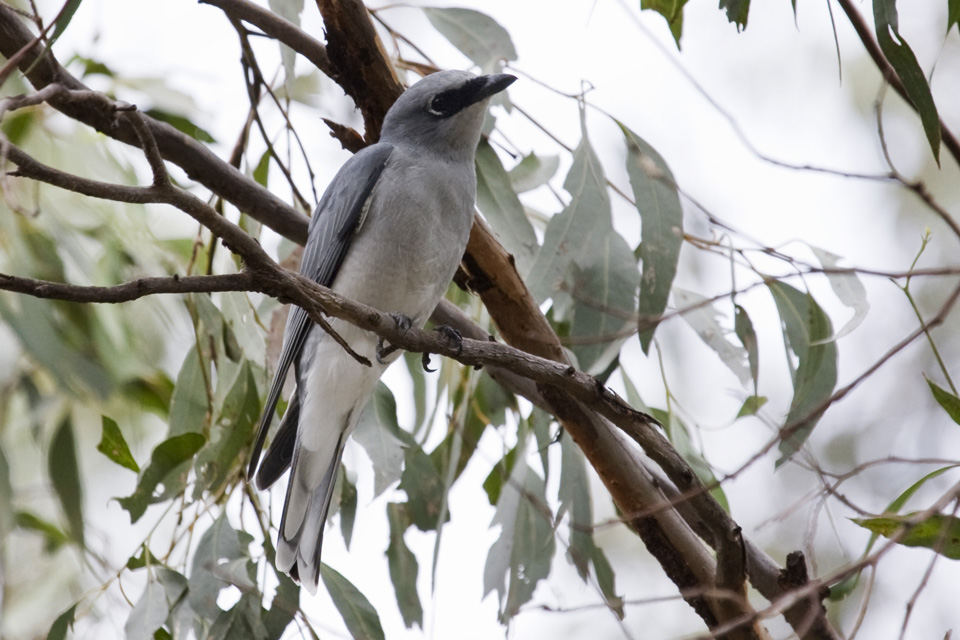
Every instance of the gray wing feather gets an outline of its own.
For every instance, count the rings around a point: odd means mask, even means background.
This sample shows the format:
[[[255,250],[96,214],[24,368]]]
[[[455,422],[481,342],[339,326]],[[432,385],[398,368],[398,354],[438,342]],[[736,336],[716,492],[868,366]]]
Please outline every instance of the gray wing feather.
[[[325,286],[331,287],[364,213],[365,207],[393,149],[392,144],[378,143],[362,150],[346,162],[331,182],[321,199],[310,223],[307,242],[300,268],[302,274]],[[256,441],[252,451],[248,471],[248,478],[253,478],[281,391],[291,365],[301,352],[312,323],[307,313],[297,305],[290,310],[285,330],[283,345],[277,368],[265,405]],[[295,438],[289,438],[289,447],[293,446]]]

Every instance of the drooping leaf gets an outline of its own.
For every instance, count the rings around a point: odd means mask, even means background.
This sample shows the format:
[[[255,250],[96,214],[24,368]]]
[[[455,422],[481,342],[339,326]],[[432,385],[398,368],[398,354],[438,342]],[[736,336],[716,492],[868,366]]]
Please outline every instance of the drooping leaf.
[[[271,150],[268,148],[262,155],[252,173],[253,180],[262,186],[267,187],[268,183],[270,162],[272,155]]]
[[[723,328],[717,318],[721,315],[712,302],[693,292],[674,287],[673,292],[675,303],[680,311],[682,317],[705,343],[718,355],[725,366],[746,386],[751,379],[751,372],[747,364],[749,357],[748,351],[726,339],[726,334],[730,333],[728,329]]]
[[[293,620],[299,608],[301,587],[285,574],[281,572],[276,572],[278,583],[270,609],[264,616],[264,625],[267,630],[270,640],[279,640],[283,633]]]
[[[948,391],[942,388],[928,378],[924,378],[926,379],[934,397],[940,405],[947,413],[955,423],[960,424],[960,398]]]
[[[914,53],[898,30],[898,15],[895,0],[873,0],[873,8],[876,33],[879,45],[884,55],[896,71],[902,83],[908,97],[919,113],[924,130],[934,157],[939,165],[939,153],[941,141],[941,134],[938,111],[925,75]]]
[[[349,550],[351,540],[357,511],[358,497],[356,485],[350,479],[345,466],[341,464],[336,490],[339,489],[338,510],[340,517],[340,526],[342,535],[347,549]]]
[[[913,525],[909,526],[905,534],[897,543],[905,546],[928,548],[952,560],[960,560],[960,518],[951,515],[933,514]],[[876,518],[852,519],[854,523],[886,538],[892,538],[908,525],[916,514]]]
[[[537,447],[537,452],[540,458],[545,481],[549,479],[550,472],[549,455],[549,446],[556,442],[549,429],[553,423],[553,417],[549,414],[541,409],[535,407],[528,418],[531,432],[534,434]],[[492,498],[491,502],[492,506],[496,504],[497,498]],[[505,473],[509,476],[509,470]]]
[[[507,623],[532,596],[538,582],[548,575],[555,548],[552,519],[544,510],[548,511],[543,480],[526,465],[525,452],[520,450],[508,483],[503,487],[492,524],[501,526],[500,536],[489,551],[484,570],[484,597],[495,589],[498,595],[501,622]]]
[[[751,378],[753,382],[754,390],[756,393],[758,383],[759,363],[758,340],[751,320],[746,310],[741,305],[735,304],[735,333],[736,335],[747,352],[749,366]]]
[[[67,636],[68,628],[72,628],[73,623],[75,619],[75,615],[76,609],[79,603],[76,603],[69,608],[64,612],[53,622],[47,635],[47,640],[66,640]]]
[[[13,491],[10,475],[10,467],[1,445],[0,448],[0,540],[5,540],[8,534],[16,524],[16,518],[12,503]]]
[[[364,410],[358,426],[352,436],[363,447],[373,464],[374,476],[374,497],[379,496],[395,482],[401,478],[405,443],[398,435],[401,430],[397,422],[396,403],[392,393],[386,385],[379,381],[373,395]]]
[[[410,523],[403,504],[391,503],[387,507],[387,513],[390,530],[390,542],[386,552],[390,576],[396,595],[398,606],[406,627],[411,628],[415,624],[423,628],[423,611],[416,585],[419,568],[416,557],[407,546],[404,539],[404,534]]]
[[[202,536],[194,554],[189,581],[189,601],[192,608],[197,614],[210,621],[216,620],[222,612],[216,602],[220,591],[231,584],[223,578],[230,577],[231,571],[225,570],[231,562],[239,561],[244,562],[249,560],[248,544],[253,540],[249,534],[232,529],[224,511],[220,516]]]
[[[567,560],[575,566],[581,579],[587,581],[590,561],[592,560],[594,543],[593,538],[592,503],[589,480],[583,454],[568,435],[560,438],[561,458],[561,471],[559,475],[560,481],[558,494],[559,504],[557,515],[558,521],[565,513],[569,513],[569,525],[570,533]]]
[[[128,446],[116,422],[107,416],[102,416],[102,437],[97,449],[112,461],[139,474],[140,469],[132,455]]]
[[[527,274],[534,261],[538,244],[533,228],[526,216],[524,209],[498,156],[488,142],[482,140],[476,153],[477,193],[477,205],[507,251],[514,256],[519,274],[523,276]]]
[[[164,495],[175,494],[185,486],[185,477],[193,456],[203,445],[205,441],[202,435],[195,433],[185,433],[164,441],[153,450],[150,462],[140,473],[135,491],[131,496],[117,499],[121,506],[129,512],[133,524],[143,515],[148,505],[163,499]],[[162,496],[154,496],[158,485],[163,485]]]
[[[227,611],[222,611],[212,625],[207,636],[207,640],[264,640],[268,639],[268,633],[261,618],[261,605],[259,595],[253,592],[245,592],[237,602]]]
[[[695,446],[690,433],[690,428],[674,412],[668,413],[653,410],[653,415],[667,427],[668,436],[679,454],[683,457],[704,485],[712,487],[709,492],[723,509],[729,513],[729,502],[712,469],[701,450]]]
[[[125,637],[129,640],[152,640],[155,632],[162,627],[169,614],[169,607],[163,586],[150,575],[141,597],[134,606],[129,615],[124,626]]]
[[[948,15],[947,34],[951,30],[954,25],[960,24],[960,0],[948,0]]]
[[[206,388],[207,383],[202,370],[199,356],[196,349],[190,349],[186,355],[178,375],[170,403],[169,436],[175,436],[191,432],[198,433],[203,432],[209,408],[208,399]]]
[[[348,580],[335,570],[325,564],[321,564],[320,571],[320,576],[335,606],[342,617],[350,634],[355,638],[362,638],[366,640],[383,640],[384,634],[378,614],[367,598]]]
[[[268,4],[271,10],[296,26],[300,26],[300,16],[304,8],[304,4],[303,0],[269,0]],[[284,86],[288,88],[295,78],[295,70],[296,52],[287,45],[280,42],[281,61],[284,69]]]
[[[538,156],[534,152],[525,157],[508,172],[510,183],[516,193],[524,193],[544,185],[555,175],[559,167],[559,156],[555,155]]]
[[[777,463],[778,467],[799,449],[810,435],[825,408],[825,404],[832,394],[837,382],[838,353],[836,343],[830,339],[833,335],[832,323],[826,314],[809,293],[803,293],[791,286],[781,282],[771,280],[766,283],[775,301],[784,330],[785,343],[797,358],[797,367],[792,373],[794,395],[784,426],[790,431],[778,446],[781,456]]]
[[[505,453],[501,459],[493,468],[485,479],[482,485],[491,506],[496,506],[499,500],[504,485],[508,480],[511,475],[517,455],[519,444]]]
[[[83,495],[72,422],[68,415],[63,420],[58,427],[51,442],[48,460],[48,469],[50,478],[68,523],[71,538],[82,547],[84,543],[84,527],[82,507]]]
[[[642,221],[640,255],[642,263],[638,314],[641,346],[647,354],[654,332],[666,307],[678,264],[683,237],[682,209],[674,177],[663,157],[645,141],[623,124],[618,122],[625,139],[627,150],[626,165],[637,208]]]
[[[736,23],[738,31],[746,28],[749,10],[750,0],[720,0],[719,7],[726,10],[727,17],[729,22]]]
[[[616,593],[615,577],[612,566],[603,551],[599,546],[594,545],[592,559],[598,584],[605,599],[607,604],[619,619],[623,620],[625,615],[623,597]]]
[[[827,277],[832,289],[839,299],[845,306],[854,310],[854,315],[841,329],[836,335],[836,340],[848,334],[858,327],[866,317],[870,307],[863,284],[855,273],[846,274],[828,273]],[[840,257],[822,249],[809,245],[811,249],[824,269],[836,269],[839,265]]]
[[[125,382],[121,388],[121,392],[136,405],[146,410],[152,411],[165,420],[169,419],[170,405],[175,384],[162,370],[157,370],[148,374]]]
[[[471,9],[426,7],[422,9],[433,26],[451,43],[486,73],[498,72],[501,61],[513,61],[517,59],[517,54],[509,33],[498,23],[486,14]]]
[[[140,548],[138,555],[129,557],[126,563],[126,568],[132,571],[148,566],[163,566],[163,563],[155,557],[145,543]]]
[[[244,360],[233,380],[222,379],[228,389],[217,418],[210,431],[210,440],[198,454],[194,466],[197,473],[197,480],[193,497],[198,499],[204,490],[214,492],[222,486],[231,470],[243,465],[240,453],[253,434],[253,430],[259,419],[260,407],[259,393],[253,373],[248,361]]]
[[[683,18],[683,8],[688,0],[641,0],[640,5],[642,10],[653,10],[661,14],[666,19],[667,23],[679,49],[682,32]]]
[[[398,489],[405,491],[408,497],[406,507],[412,522],[423,531],[435,530],[438,526],[444,500],[444,481],[432,458],[424,452],[422,448],[416,445],[406,449],[404,469]]]
[[[50,37],[50,41],[48,45],[50,48],[56,42],[66,29],[80,5],[82,0],[68,0],[64,6]]]

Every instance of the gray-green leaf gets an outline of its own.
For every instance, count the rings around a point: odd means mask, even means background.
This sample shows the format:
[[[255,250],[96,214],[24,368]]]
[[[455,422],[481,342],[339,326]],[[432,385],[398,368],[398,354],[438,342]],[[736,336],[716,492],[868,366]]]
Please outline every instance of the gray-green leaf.
[[[407,546],[404,539],[404,534],[410,523],[403,504],[391,503],[386,507],[390,530],[390,542],[386,552],[390,576],[394,587],[398,605],[406,627],[410,628],[415,624],[423,628],[423,611],[417,588],[417,579],[419,568],[416,557]]]
[[[647,353],[655,330],[666,307],[674,278],[676,274],[683,237],[682,210],[674,176],[662,156],[645,141],[624,125],[618,122],[625,139],[627,150],[626,166],[638,211],[642,221],[640,255],[642,263],[638,315],[638,325],[642,350]]]
[[[68,522],[71,538],[80,545],[84,546],[84,526],[82,509],[83,495],[71,418],[67,416],[60,424],[51,442],[48,461],[49,476]]]
[[[102,437],[97,449],[112,461],[139,474],[140,469],[132,455],[128,446],[116,422],[107,416],[102,416]]]
[[[749,358],[747,350],[727,340],[725,336],[729,331],[721,326],[718,320],[720,313],[712,302],[696,293],[675,287],[673,291],[675,303],[680,311],[682,317],[705,343],[717,354],[730,371],[734,373],[743,385],[747,385],[751,378],[751,373],[747,363]]]
[[[335,570],[325,564],[321,564],[320,575],[326,588],[330,595],[333,602],[343,619],[350,634],[355,638],[366,640],[384,640],[384,634],[378,614],[367,598],[348,580]]]
[[[486,73],[496,72],[502,60],[512,61],[517,59],[517,54],[509,34],[502,26],[486,14],[471,9],[455,8],[440,8],[428,7],[423,9],[431,24],[448,40]]]
[[[151,576],[148,581],[142,595],[130,613],[124,627],[126,640],[152,640],[154,634],[165,622],[169,613],[169,607],[164,587]]]
[[[185,433],[160,443],[153,451],[150,463],[141,471],[135,491],[131,496],[117,499],[121,506],[130,513],[131,522],[135,523],[143,514],[147,506],[162,498],[155,497],[154,492],[161,483],[164,488],[163,495],[182,489],[192,456],[203,446],[205,440],[202,435],[195,433]]]

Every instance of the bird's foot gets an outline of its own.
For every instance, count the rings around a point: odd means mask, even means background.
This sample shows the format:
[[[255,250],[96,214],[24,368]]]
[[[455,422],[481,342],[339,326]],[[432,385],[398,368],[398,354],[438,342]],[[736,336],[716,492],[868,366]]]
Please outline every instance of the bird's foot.
[[[458,357],[462,352],[463,342],[461,333],[456,329],[447,325],[440,325],[434,329],[446,338],[448,342],[452,343],[456,347]],[[422,366],[425,371],[434,373],[435,369],[430,368],[430,355],[427,351],[422,354]]]
[[[377,362],[384,365],[389,364],[384,360],[399,349],[393,346],[385,346],[383,337],[379,337],[377,343],[375,354]],[[412,327],[412,320],[408,317],[399,313],[390,313],[388,314],[395,322],[397,327],[403,336]]]

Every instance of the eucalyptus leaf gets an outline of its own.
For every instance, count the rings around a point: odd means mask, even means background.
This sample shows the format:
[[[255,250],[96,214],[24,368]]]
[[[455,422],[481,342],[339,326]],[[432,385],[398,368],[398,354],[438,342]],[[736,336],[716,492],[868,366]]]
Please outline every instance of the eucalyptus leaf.
[[[954,422],[960,425],[960,398],[956,395],[942,388],[928,378],[925,378],[934,397],[940,405],[947,413]]]
[[[734,329],[736,335],[747,352],[747,356],[751,379],[752,379],[755,394],[758,386],[759,366],[759,360],[758,339],[751,320],[745,308],[738,304],[735,304],[735,325]]]
[[[960,560],[960,517],[943,514],[933,514],[914,524],[910,524],[916,514],[908,514],[903,516],[892,516],[876,518],[852,519],[854,523],[886,538],[891,538],[897,535],[906,527],[906,533],[896,542],[904,546],[927,548],[953,560]]]
[[[345,465],[341,464],[335,491],[339,490],[337,495],[339,496],[338,502],[340,518],[340,527],[346,548],[349,550],[358,506],[358,495],[356,485],[351,481]]]
[[[112,461],[139,474],[140,469],[132,455],[119,427],[114,420],[106,416],[102,416],[102,437],[97,449]]]
[[[803,293],[787,284],[771,280],[766,283],[775,301],[784,329],[783,333],[786,346],[797,358],[797,367],[792,372],[794,394],[784,427],[790,430],[779,446],[781,456],[777,462],[777,467],[799,450],[810,434],[821,416],[837,382],[838,353],[836,343],[830,339],[834,332],[829,318],[809,293]]]
[[[169,435],[176,436],[187,433],[201,433],[208,417],[209,403],[207,391],[207,382],[202,370],[199,356],[196,349],[190,348],[187,353],[181,366],[170,402]]]
[[[165,592],[164,587],[151,576],[148,580],[144,590],[140,598],[134,606],[129,615],[124,626],[126,640],[152,640],[155,632],[162,627],[169,614],[169,606]]]
[[[68,628],[72,628],[75,617],[76,610],[79,603],[76,603],[65,611],[53,622],[47,635],[47,640],[66,640],[67,636]]]
[[[129,512],[133,524],[146,512],[147,506],[163,498],[153,495],[159,484],[164,486],[164,494],[180,490],[185,484],[185,477],[194,454],[203,446],[205,439],[199,433],[185,433],[164,441],[153,450],[149,464],[141,470],[135,491],[131,496],[118,499],[119,505]]]
[[[325,564],[321,564],[320,571],[320,576],[333,602],[343,619],[349,633],[355,638],[362,638],[366,640],[384,640],[384,634],[379,617],[374,607],[364,595],[348,580],[335,570]]]
[[[196,613],[208,621],[216,621],[222,613],[216,601],[221,590],[230,584],[217,573],[223,566],[237,560],[243,561],[249,559],[249,553],[247,547],[252,539],[250,535],[233,529],[230,525],[223,511],[219,518],[205,531],[198,544],[192,562],[189,583],[189,604]]]
[[[471,9],[426,7],[422,9],[432,25],[451,43],[486,73],[497,72],[502,61],[512,61],[517,59],[517,53],[509,34],[501,25],[484,13]]]
[[[481,140],[476,153],[477,195],[477,205],[507,251],[515,258],[517,269],[521,276],[526,275],[535,260],[538,243],[533,227],[527,218],[524,209],[498,156],[488,142]]]
[[[712,350],[718,355],[725,366],[746,386],[751,381],[751,372],[747,364],[749,357],[748,351],[742,347],[734,344],[725,337],[730,331],[722,327],[718,319],[720,315],[713,302],[693,292],[674,287],[673,292],[675,302],[683,319]]]
[[[417,588],[417,579],[419,568],[417,559],[407,546],[404,539],[404,534],[410,523],[404,505],[391,503],[386,506],[390,532],[390,542],[386,552],[390,577],[394,588],[400,612],[406,627],[411,628],[415,624],[423,628],[423,611]]]
[[[641,233],[640,258],[642,262],[638,314],[641,346],[647,354],[656,328],[665,309],[677,270],[683,237],[682,209],[675,179],[665,160],[653,147],[624,125],[618,122],[625,139],[627,150],[626,166],[642,226]]]
[[[870,307],[863,284],[855,273],[844,274],[832,273],[826,273],[828,280],[836,296],[845,306],[854,310],[854,316],[839,330],[834,339],[838,339],[848,334],[858,327],[866,317]],[[841,257],[809,244],[812,251],[824,269],[837,269]]]
[[[682,32],[683,20],[683,9],[688,0],[641,0],[640,4],[641,10],[653,10],[661,14],[665,19],[679,49]]]
[[[71,538],[81,546],[84,546],[84,525],[82,508],[83,500],[82,486],[72,422],[68,415],[60,423],[51,441],[48,460],[48,469],[50,478],[68,523]]]
[[[378,496],[401,478],[405,444],[398,435],[400,431],[396,414],[396,403],[389,388],[379,381],[373,395],[364,410],[357,428],[353,434],[354,439],[363,447],[373,464],[374,478],[374,497]]]
[[[896,71],[908,97],[919,113],[924,130],[934,157],[939,167],[939,154],[941,142],[941,132],[938,112],[926,76],[913,52],[899,31],[896,0],[873,0],[873,11],[877,40],[884,55]]]
[[[738,32],[746,28],[747,24],[750,2],[750,0],[720,0],[719,7],[725,10],[727,15],[728,21],[737,25]]]

